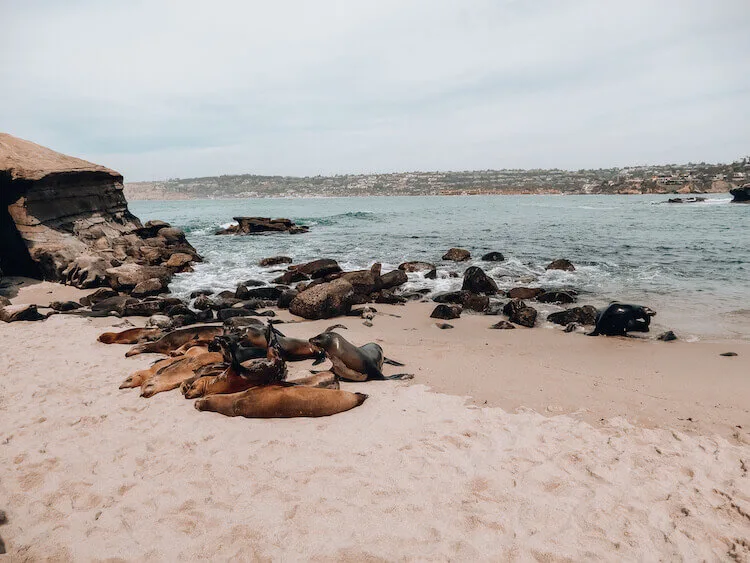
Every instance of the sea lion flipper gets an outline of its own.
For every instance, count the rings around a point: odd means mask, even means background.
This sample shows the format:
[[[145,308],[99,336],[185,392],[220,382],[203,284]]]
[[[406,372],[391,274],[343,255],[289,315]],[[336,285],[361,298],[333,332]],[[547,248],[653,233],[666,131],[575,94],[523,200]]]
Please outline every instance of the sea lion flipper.
[[[384,379],[389,380],[407,380],[412,379],[414,378],[414,374],[404,373],[399,373],[401,374],[396,374],[389,376],[384,377]]]
[[[390,365],[401,367],[403,367],[406,365],[402,363],[389,358],[385,357],[384,359],[384,363]]]

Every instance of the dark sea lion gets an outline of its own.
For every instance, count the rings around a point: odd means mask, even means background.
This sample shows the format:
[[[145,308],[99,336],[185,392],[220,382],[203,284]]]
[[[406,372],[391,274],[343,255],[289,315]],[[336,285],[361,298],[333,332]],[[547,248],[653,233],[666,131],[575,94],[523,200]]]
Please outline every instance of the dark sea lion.
[[[153,342],[143,343],[132,348],[124,355],[127,357],[144,353],[156,353],[167,354],[179,348],[185,344],[191,342],[195,345],[200,344],[207,344],[211,342],[215,336],[219,336],[223,334],[224,330],[222,326],[212,325],[205,325],[203,326],[193,327],[175,330],[163,336],[159,339]]]
[[[314,366],[325,361],[325,353],[318,348],[314,346],[307,340],[288,337],[269,324],[267,340],[276,345],[282,357],[286,361],[300,361],[310,359],[315,359]]]
[[[360,405],[367,399],[368,395],[333,389],[329,389],[292,385],[287,383],[258,386],[239,393],[220,395],[213,395],[197,400],[194,405],[197,410],[217,412],[229,416],[241,416],[251,418],[279,418],[328,416],[349,410]]]
[[[588,336],[596,336],[601,334],[609,336],[624,335],[629,331],[645,332],[649,332],[649,328],[651,317],[655,316],[656,312],[649,308],[644,306],[613,302],[606,308],[597,314],[595,328]]]
[[[413,374],[398,374],[385,377],[381,371],[385,359],[382,348],[377,343],[369,343],[357,348],[336,332],[324,332],[314,337],[309,340],[312,345],[324,351],[326,355],[332,362],[333,366],[331,370],[342,379],[350,381],[358,381],[396,379],[411,379]]]
[[[106,332],[100,335],[97,340],[106,344],[138,344],[144,342],[156,340],[163,335],[163,331],[158,328],[131,328],[118,333],[112,332]]]
[[[216,364],[222,362],[223,354],[216,352],[205,352],[201,354],[193,356],[186,356],[180,361],[172,364],[160,370],[154,375],[145,381],[141,387],[141,397],[148,398],[158,393],[175,389],[181,386],[184,381],[192,377],[199,368]]]

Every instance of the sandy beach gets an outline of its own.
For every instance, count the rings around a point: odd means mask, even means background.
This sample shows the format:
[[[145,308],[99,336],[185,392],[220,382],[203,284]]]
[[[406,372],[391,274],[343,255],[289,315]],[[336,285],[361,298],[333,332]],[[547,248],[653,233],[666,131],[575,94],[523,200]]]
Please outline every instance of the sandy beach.
[[[338,322],[348,327],[339,331],[356,344],[375,341],[407,368],[388,367],[388,373],[405,370],[415,374],[414,380],[341,384],[344,389],[366,392],[371,398],[352,411],[321,419],[251,420],[198,412],[176,391],[140,399],[137,390],[118,390],[119,383],[131,372],[148,366],[157,356],[124,357],[127,346],[96,343],[97,334],[123,325],[123,318],[84,319],[60,314],[43,321],[0,324],[0,452],[0,499],[9,519],[0,532],[12,560],[165,560],[205,558],[251,560],[557,560],[747,559],[750,555],[750,415],[746,398],[750,393],[748,342],[671,343],[615,338],[592,338],[550,329],[489,330],[493,317],[465,315],[449,331],[436,328],[426,303],[401,307],[379,305],[373,328],[354,318],[278,325],[288,335],[309,337]],[[76,289],[33,283],[12,299],[17,303],[81,295]],[[290,364],[290,378],[310,367],[308,362]]]

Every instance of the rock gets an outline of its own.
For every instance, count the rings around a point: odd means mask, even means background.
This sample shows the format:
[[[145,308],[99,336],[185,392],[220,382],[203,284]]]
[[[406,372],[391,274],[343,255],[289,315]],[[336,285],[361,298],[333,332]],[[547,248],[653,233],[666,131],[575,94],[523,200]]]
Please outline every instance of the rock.
[[[205,309],[207,310],[200,311],[195,314],[197,322],[201,322],[205,323],[210,322],[214,319],[214,313],[212,309]]]
[[[546,270],[553,270],[574,271],[575,269],[574,265],[570,261],[566,259],[556,259],[546,266]]]
[[[313,286],[298,294],[292,301],[289,308],[291,313],[307,319],[314,319],[329,318],[347,313],[351,307],[355,293],[353,287],[347,280],[339,279]]]
[[[471,266],[465,271],[463,281],[462,290],[466,290],[476,294],[482,294],[493,295],[498,293],[498,288],[496,282],[491,278],[480,268],[475,266]]]
[[[265,328],[265,322],[257,318],[249,316],[239,317],[231,317],[223,322],[224,327],[231,330],[240,329],[250,326],[260,328]]]
[[[372,301],[379,304],[399,304],[406,303],[407,299],[403,296],[395,294],[392,290],[383,289],[383,290],[374,293],[370,296]]]
[[[276,301],[285,289],[273,286],[268,286],[249,289],[243,286],[239,286],[235,294],[235,298],[242,300],[255,299],[271,300]]]
[[[174,305],[166,308],[166,314],[170,317],[174,317],[178,315],[194,315],[193,311],[191,311],[185,304],[181,303],[180,304]]]
[[[150,316],[146,323],[146,327],[156,327],[162,329],[164,332],[173,330],[174,326],[173,320],[169,316],[161,314],[157,314]]]
[[[424,274],[424,278],[427,279],[437,279],[437,273],[436,269],[433,269]]]
[[[295,224],[291,220],[282,218],[274,219],[263,217],[235,217],[232,219],[238,223],[227,228],[218,230],[215,234],[219,235],[226,234],[254,234],[266,232],[286,232],[290,234],[297,234],[307,232],[309,227]]]
[[[193,307],[199,311],[210,310],[212,305],[212,300],[208,296],[201,294],[195,298],[193,303]]]
[[[432,271],[436,269],[434,265],[430,263],[418,261],[413,261],[409,262],[405,262],[399,265],[398,269],[408,273],[419,272],[428,272]]]
[[[482,261],[489,261],[491,262],[504,261],[505,259],[502,253],[494,251],[483,255],[481,258]]]
[[[283,290],[279,297],[277,303],[277,307],[281,309],[288,309],[293,299],[297,296],[299,292],[294,289]]]
[[[7,323],[19,321],[34,321],[46,319],[46,317],[37,311],[37,306],[32,304],[24,304],[12,305],[13,304],[0,307],[0,320]]]
[[[504,306],[503,312],[508,316],[510,321],[516,324],[530,328],[534,326],[537,318],[537,311],[532,307],[527,306],[522,300],[517,299],[513,299]]]
[[[209,289],[201,289],[191,292],[190,297],[192,299],[196,298],[200,296],[209,296],[214,294],[213,290]]]
[[[346,316],[359,317],[365,318],[368,313],[377,313],[377,309],[371,306],[366,307],[352,308],[346,314]]]
[[[408,281],[408,277],[404,270],[396,269],[381,276],[381,287],[384,289],[388,289],[396,287],[402,285]]]
[[[707,198],[703,197],[689,197],[685,198],[679,197],[677,198],[671,198],[667,200],[667,203],[674,204],[694,203],[705,202]]]
[[[574,322],[570,322],[572,323],[567,324],[564,329],[563,332],[567,333],[571,333],[578,329],[578,323]]]
[[[245,281],[240,285],[244,285],[250,288],[255,287],[261,287],[267,285],[265,281],[250,279],[252,280],[247,280]]]
[[[735,352],[724,352],[726,353],[721,353],[718,355],[725,357],[735,357],[739,355]]]
[[[458,248],[451,248],[443,255],[442,259],[445,260],[460,262],[469,260],[471,256],[469,251],[464,249]]]
[[[741,187],[730,189],[730,193],[733,197],[732,203],[750,203],[750,182]]]
[[[448,329],[452,329],[455,327],[454,326],[448,323],[435,323],[435,326],[443,330]]]
[[[77,302],[73,301],[55,301],[50,304],[50,308],[55,311],[62,312],[66,312],[74,310],[81,308],[81,304]]]
[[[670,341],[674,341],[678,339],[674,332],[670,330],[663,333],[658,336],[657,335],[657,340],[668,342]]]
[[[505,320],[502,320],[489,327],[492,329],[516,329],[515,325],[510,322]]]
[[[430,316],[432,318],[447,320],[458,318],[460,317],[463,308],[459,305],[439,304],[433,311]]]
[[[193,313],[187,315],[179,314],[181,315],[175,315],[171,317],[174,323],[175,328],[178,328],[195,324],[198,322],[197,316]]]
[[[167,261],[165,266],[169,268],[174,268],[178,270],[178,271],[188,265],[193,261],[193,257],[188,254],[179,252],[171,255]]]
[[[118,290],[128,291],[133,289],[140,283],[153,278],[157,278],[166,286],[171,278],[171,273],[169,269],[161,266],[146,266],[133,263],[128,263],[117,267],[107,269],[106,273],[110,286]]]
[[[111,284],[112,279],[107,271],[125,263],[160,264],[177,252],[184,252],[193,262],[201,259],[179,229],[173,229],[166,223],[148,222],[145,227],[129,210],[123,192],[123,177],[113,170],[62,154],[4,133],[0,133],[0,209],[7,209],[9,222],[3,221],[0,230],[0,266],[7,275],[17,275],[62,282],[81,288],[88,288]],[[150,275],[126,287],[131,288],[144,279],[157,276]]]
[[[211,309],[215,311],[222,310],[220,309],[230,308],[237,304],[241,302],[241,300],[234,297],[213,297],[211,304]]]
[[[103,313],[110,312],[122,316],[124,313],[126,307],[131,304],[139,302],[138,300],[126,295],[116,295],[116,296],[104,299],[101,300],[91,305],[91,310],[94,312]]]
[[[292,258],[285,256],[273,256],[275,257],[270,257],[259,260],[259,266],[264,267],[268,267],[277,265],[282,264],[292,263]]]
[[[309,280],[311,278],[309,276],[303,273],[296,270],[290,270],[273,280],[273,283],[277,284],[281,284],[288,285],[296,282]]]
[[[233,317],[241,317],[248,316],[250,312],[249,310],[241,308],[231,308],[227,309],[222,309],[217,312],[217,318],[222,321],[224,321]]]
[[[166,289],[163,282],[158,278],[151,278],[139,283],[130,292],[133,297],[142,297],[156,295],[160,293]]]
[[[127,303],[123,309],[122,316],[144,316],[149,317],[155,314],[163,312],[169,304],[162,299],[146,299],[146,300]]]
[[[448,292],[437,294],[433,296],[432,300],[438,303],[447,303],[460,304],[463,308],[479,312],[483,312],[487,310],[489,306],[489,297],[482,295],[478,295],[466,290],[459,290],[461,291]]]
[[[310,262],[293,266],[289,266],[289,270],[296,270],[309,276],[314,279],[318,278],[322,278],[330,274],[342,273],[342,271],[337,262],[331,259],[321,259]]]
[[[350,283],[356,293],[365,296],[381,288],[381,281],[380,276],[376,276],[369,270],[360,270],[358,271],[348,272],[341,275],[340,278],[344,279]]]
[[[565,310],[553,313],[547,316],[547,320],[556,324],[563,325],[567,325],[571,323],[577,323],[583,325],[593,325],[596,323],[597,309],[590,305],[586,305],[582,307],[575,307]]]
[[[101,288],[88,295],[83,297],[78,301],[84,306],[90,306],[95,304],[101,301],[117,296],[118,294],[117,292],[109,288]]]
[[[523,300],[528,299],[533,299],[540,295],[544,293],[544,289],[540,288],[517,287],[512,289],[508,292],[508,296],[513,299],[519,299]]]
[[[504,303],[497,301],[491,301],[488,306],[484,313],[486,315],[496,316],[501,314],[504,306]]]
[[[562,291],[545,291],[536,297],[537,301],[544,303],[555,303],[568,304],[576,302],[576,297],[570,293]]]

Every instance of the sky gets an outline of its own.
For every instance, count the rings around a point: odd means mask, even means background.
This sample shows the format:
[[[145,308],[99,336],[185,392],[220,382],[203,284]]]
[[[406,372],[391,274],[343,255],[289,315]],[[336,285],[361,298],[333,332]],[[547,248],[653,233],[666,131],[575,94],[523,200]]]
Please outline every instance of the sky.
[[[729,162],[750,154],[750,0],[351,0],[201,1],[0,0],[0,130],[121,171],[129,181],[244,173],[299,176],[320,174],[515,168],[587,168],[685,162]]]

